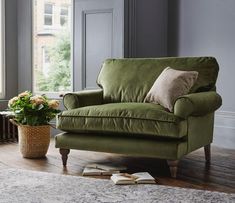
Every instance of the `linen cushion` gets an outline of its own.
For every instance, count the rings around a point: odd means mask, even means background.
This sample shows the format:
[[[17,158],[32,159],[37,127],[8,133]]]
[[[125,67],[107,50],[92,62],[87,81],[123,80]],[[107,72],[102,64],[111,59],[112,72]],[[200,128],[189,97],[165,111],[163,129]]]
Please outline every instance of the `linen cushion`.
[[[71,110],[64,111],[57,116],[57,128],[64,131],[68,132],[72,132],[81,133],[88,132],[108,134],[117,133],[121,136],[131,136],[133,135],[161,137],[170,137],[179,138],[185,136],[187,132],[187,126],[186,121],[176,116],[172,113],[165,111],[164,108],[159,105],[148,103],[111,103],[109,104],[97,105],[85,107],[78,108]]]
[[[162,72],[153,85],[145,98],[144,102],[147,102],[159,104],[166,108],[171,112],[173,111],[173,107],[175,102],[178,97],[189,93],[190,90],[196,81],[198,76],[198,72],[194,71],[185,71],[175,70],[169,67],[166,67]]]

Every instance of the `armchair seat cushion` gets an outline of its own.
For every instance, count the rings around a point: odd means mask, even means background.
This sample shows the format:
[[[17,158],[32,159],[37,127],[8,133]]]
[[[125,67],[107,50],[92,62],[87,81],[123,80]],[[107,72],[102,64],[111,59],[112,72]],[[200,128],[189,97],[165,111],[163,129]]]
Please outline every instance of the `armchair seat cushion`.
[[[72,132],[81,133],[88,132],[111,134],[115,133],[119,133],[123,134],[127,136],[133,135],[150,136],[154,136],[180,138],[187,134],[187,122],[181,118],[176,116],[172,113],[167,112],[164,108],[159,105],[155,104],[147,103],[110,103],[112,104],[107,104],[90,106],[78,108],[72,110],[68,110],[63,112],[57,116],[57,128],[67,132]]]

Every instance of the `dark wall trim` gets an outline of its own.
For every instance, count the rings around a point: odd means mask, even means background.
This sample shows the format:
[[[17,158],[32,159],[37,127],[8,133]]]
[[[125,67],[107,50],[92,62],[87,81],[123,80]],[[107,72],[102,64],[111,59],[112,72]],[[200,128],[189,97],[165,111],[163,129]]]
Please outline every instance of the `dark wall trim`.
[[[5,52],[6,76],[6,99],[9,99],[17,94],[18,90],[18,77],[17,79],[18,72],[17,67],[18,69],[18,65],[17,52],[18,54],[17,47],[17,41],[18,43],[17,36],[17,30],[18,32],[17,25],[17,0],[5,0],[5,27],[5,37],[6,43],[5,48],[6,48]]]
[[[136,33],[136,9],[137,1],[135,0],[125,0],[124,5],[124,22],[125,20],[124,28],[124,34],[125,32],[124,39],[124,57],[127,58],[136,57],[136,53],[137,43],[136,38],[137,40]]]
[[[18,1],[18,82],[18,88],[19,92],[21,92],[27,90],[32,91],[32,80],[33,82],[32,76],[33,78],[32,69],[32,17],[32,11],[33,1],[31,0],[20,0],[22,1]]]
[[[168,14],[169,12],[168,19],[168,46],[167,48],[168,52],[168,56],[178,56],[179,38],[179,16],[180,8],[179,4],[180,4],[179,0],[176,0],[172,1],[168,1]]]
[[[150,57],[160,57],[167,56],[167,35],[168,31],[167,27],[168,15],[168,0],[150,0],[146,1],[140,0],[125,0],[125,8],[124,12],[125,26],[125,42],[124,49],[125,47],[124,56],[127,57],[137,58]]]

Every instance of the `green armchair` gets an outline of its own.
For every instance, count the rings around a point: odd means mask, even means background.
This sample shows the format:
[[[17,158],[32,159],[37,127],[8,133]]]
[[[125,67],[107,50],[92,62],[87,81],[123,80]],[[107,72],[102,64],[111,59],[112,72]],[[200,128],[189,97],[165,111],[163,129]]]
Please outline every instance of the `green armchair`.
[[[56,135],[56,148],[60,148],[60,152],[62,156],[63,165],[66,166],[68,156],[70,149],[84,150],[115,153],[137,156],[153,157],[166,159],[170,168],[171,176],[176,177],[177,169],[177,165],[181,157],[201,147],[205,148],[206,161],[210,163],[210,147],[213,137],[214,113],[222,104],[222,99],[215,91],[215,85],[219,68],[216,59],[212,57],[173,57],[169,58],[133,59],[109,59],[105,61],[98,77],[97,83],[101,89],[71,93],[66,94],[63,99],[66,110],[57,116],[57,128],[65,132]],[[168,112],[160,105],[148,103],[143,103],[144,98],[156,79],[166,66],[181,70],[195,70],[199,72],[198,80],[192,88],[190,93],[178,98],[175,103],[173,112]]]

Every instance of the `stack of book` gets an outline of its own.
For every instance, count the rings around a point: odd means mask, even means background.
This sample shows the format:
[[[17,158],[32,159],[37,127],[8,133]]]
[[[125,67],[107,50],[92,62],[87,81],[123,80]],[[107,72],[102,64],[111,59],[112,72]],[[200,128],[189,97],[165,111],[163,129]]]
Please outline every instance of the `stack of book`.
[[[147,172],[140,172],[132,174],[125,173],[121,173],[121,171],[123,171],[127,170],[127,168],[123,166],[112,166],[101,164],[90,164],[85,167],[82,175],[85,176],[111,176],[111,178],[110,178],[114,183],[118,185],[137,184],[155,184],[156,182],[154,178]]]
[[[85,167],[82,175],[85,176],[97,176],[101,175],[106,176],[111,176],[109,175],[120,173],[122,171],[126,170],[127,168],[123,166],[113,167],[115,166],[110,166],[102,164],[90,164]]]

